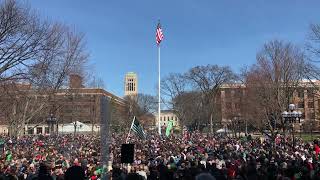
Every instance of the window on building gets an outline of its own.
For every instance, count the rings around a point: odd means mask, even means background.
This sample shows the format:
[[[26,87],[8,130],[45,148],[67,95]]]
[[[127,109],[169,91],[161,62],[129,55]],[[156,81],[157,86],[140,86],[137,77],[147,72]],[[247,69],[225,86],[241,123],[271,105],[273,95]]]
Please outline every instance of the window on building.
[[[308,98],[313,97],[314,93],[314,90],[313,89],[309,89],[307,90]]]
[[[33,134],[34,131],[33,128],[28,128],[28,134]]]
[[[240,109],[240,103],[238,101],[236,104],[235,102],[235,107],[236,109]]]
[[[303,89],[299,89],[298,92],[298,96],[299,98],[303,98],[304,96],[304,90]]]
[[[172,115],[171,119],[172,121],[174,117]]]
[[[314,102],[308,102],[308,108],[314,108]]]
[[[160,117],[160,121],[162,121],[162,117]]]
[[[229,89],[225,89],[225,98],[231,98],[231,90]]]
[[[227,102],[226,105],[227,110],[229,110],[233,107],[231,107],[231,102]]]
[[[304,101],[300,102],[298,104],[298,108],[304,108]]]
[[[314,112],[310,112],[310,119],[315,119],[315,113]]]
[[[37,127],[36,130],[36,134],[42,134],[42,127]]]
[[[48,134],[49,134],[49,127],[45,127],[45,133]]]
[[[235,96],[236,97],[241,98],[243,96],[243,92],[242,89],[238,88],[234,90]]]
[[[177,117],[175,117],[175,121],[177,121]]]

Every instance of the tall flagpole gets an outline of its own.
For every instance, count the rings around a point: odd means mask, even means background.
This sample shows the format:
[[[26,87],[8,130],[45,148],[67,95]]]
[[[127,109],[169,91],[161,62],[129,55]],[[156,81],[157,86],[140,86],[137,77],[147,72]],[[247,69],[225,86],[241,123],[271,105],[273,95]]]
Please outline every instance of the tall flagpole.
[[[160,85],[160,44],[158,44],[158,131],[160,136],[161,134],[161,126],[160,121],[161,105],[160,90],[161,86]]]
[[[161,90],[160,77],[160,65],[161,67],[160,62],[160,44],[163,39],[163,35],[160,23],[160,20],[159,20],[156,32],[156,40],[158,47],[158,132],[160,136],[161,134],[161,126],[160,122],[161,106],[161,93],[160,88]]]

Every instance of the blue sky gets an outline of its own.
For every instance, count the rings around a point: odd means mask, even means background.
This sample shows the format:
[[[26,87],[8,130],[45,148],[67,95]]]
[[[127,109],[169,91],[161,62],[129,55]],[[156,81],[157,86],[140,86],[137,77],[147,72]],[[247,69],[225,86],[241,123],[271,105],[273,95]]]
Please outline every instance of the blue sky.
[[[172,72],[184,72],[193,66],[210,64],[227,65],[231,66],[233,70],[238,71],[242,66],[251,64],[255,62],[256,53],[264,43],[273,39],[277,39],[294,42],[303,48],[308,32],[310,23],[320,23],[320,1],[316,0],[303,1],[299,0],[222,0],[164,0],[160,1],[150,0],[46,0],[29,0],[30,6],[38,11],[42,16],[65,23],[84,33],[90,55],[90,60],[94,67],[95,74],[103,79],[107,90],[119,96],[124,96],[124,76],[127,71],[135,71],[139,77],[139,92],[150,94],[156,94],[157,76],[157,48],[155,42],[155,27],[160,17],[165,37],[161,45],[161,63],[162,77]]]

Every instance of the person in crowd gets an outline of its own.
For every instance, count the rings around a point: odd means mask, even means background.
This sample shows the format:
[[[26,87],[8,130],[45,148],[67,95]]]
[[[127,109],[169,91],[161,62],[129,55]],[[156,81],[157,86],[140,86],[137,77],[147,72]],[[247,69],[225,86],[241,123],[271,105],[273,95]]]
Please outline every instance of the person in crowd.
[[[181,135],[171,135],[168,139],[151,132],[146,140],[141,140],[133,135],[129,137],[129,142],[135,144],[135,161],[129,166],[121,164],[121,144],[126,142],[126,134],[120,133],[110,135],[109,153],[108,160],[110,167],[101,162],[101,145],[99,136],[81,134],[77,135],[69,134],[51,136],[47,135],[33,136],[25,136],[17,138],[2,136],[5,141],[3,152],[0,157],[0,180],[15,179],[24,180],[49,179],[60,180],[77,179],[100,180],[105,174],[114,180],[136,179],[165,180],[200,180],[204,179],[229,180],[253,180],[257,179],[268,180],[281,180],[286,179],[305,180],[320,180],[320,156],[319,139],[312,142],[307,142],[297,139],[294,148],[290,143],[292,139],[278,135],[273,141],[270,137],[264,140],[252,137],[241,139],[218,135],[208,135],[196,131]]]

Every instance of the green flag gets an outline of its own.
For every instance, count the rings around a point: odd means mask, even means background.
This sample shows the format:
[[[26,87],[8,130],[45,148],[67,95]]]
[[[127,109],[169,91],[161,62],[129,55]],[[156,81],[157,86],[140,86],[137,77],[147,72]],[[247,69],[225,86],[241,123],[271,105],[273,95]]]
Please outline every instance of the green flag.
[[[103,169],[101,167],[100,169],[98,169],[94,172],[98,175],[101,175],[103,173]]]
[[[166,128],[166,136],[168,137],[170,134],[173,127],[173,121],[172,120],[170,121],[169,122]]]

